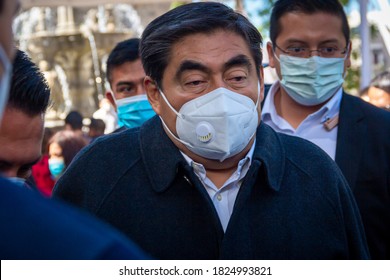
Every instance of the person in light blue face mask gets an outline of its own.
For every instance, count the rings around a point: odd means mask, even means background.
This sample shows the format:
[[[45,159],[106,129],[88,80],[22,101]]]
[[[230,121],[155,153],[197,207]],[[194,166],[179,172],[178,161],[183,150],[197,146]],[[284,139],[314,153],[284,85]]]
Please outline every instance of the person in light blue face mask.
[[[62,175],[73,159],[80,150],[87,145],[87,142],[83,136],[72,131],[67,130],[63,130],[56,133],[52,136],[48,143],[49,155],[48,166],[53,179],[56,180]]]
[[[271,41],[267,45],[269,60],[269,66],[275,69],[279,79],[268,89],[262,111],[262,120],[278,132],[300,137],[310,141],[325,151],[338,165],[354,193],[361,213],[371,255],[375,259],[390,259],[390,204],[387,196],[381,195],[389,191],[390,157],[390,113],[367,104],[359,98],[348,94],[342,88],[347,69],[351,64],[351,43],[348,22],[343,7],[338,0],[277,0],[274,5],[271,15],[270,35]]]
[[[116,101],[117,110],[118,118],[118,123],[119,127],[123,127],[130,128],[137,127],[141,125],[147,120],[155,115],[155,113],[152,108],[147,98],[146,94],[137,95],[117,100]]]
[[[155,115],[155,114],[146,96],[143,81],[144,83],[145,74],[139,54],[139,38],[132,38],[118,43],[115,48],[111,51],[107,61],[107,76],[111,89],[106,95],[107,98],[115,109],[118,116],[118,128],[115,132],[121,131],[127,128],[131,128],[140,126],[147,120]]]

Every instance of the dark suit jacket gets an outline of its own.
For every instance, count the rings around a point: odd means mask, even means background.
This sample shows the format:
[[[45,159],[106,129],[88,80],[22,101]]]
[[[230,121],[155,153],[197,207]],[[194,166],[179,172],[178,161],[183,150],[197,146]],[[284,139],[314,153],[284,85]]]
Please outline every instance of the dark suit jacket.
[[[84,208],[121,230],[155,258],[164,259],[362,259],[368,258],[366,243],[359,214],[351,192],[337,165],[319,148],[305,140],[276,133],[265,124],[261,124],[257,130],[256,143],[251,165],[241,185],[227,229],[224,233],[214,206],[205,188],[177,148],[163,130],[160,119],[156,115],[140,127],[104,137],[82,150],[56,184],[54,195]]]
[[[336,153],[335,161],[342,171],[352,189],[358,204],[364,225],[371,256],[374,259],[390,259],[390,113],[382,109],[380,109],[356,97],[343,92],[340,108]],[[268,92],[270,87],[268,84],[265,91]]]
[[[63,204],[44,198],[34,191],[22,188],[3,178],[0,179],[0,260],[16,260],[23,259],[28,260],[37,259],[41,260],[64,259],[143,259],[148,258],[139,248],[107,225],[102,223],[93,217]]]
[[[365,228],[366,235],[372,259],[390,259],[390,112],[377,108],[358,98],[344,93],[342,98],[340,110],[336,154],[335,160],[345,176],[356,198]]]

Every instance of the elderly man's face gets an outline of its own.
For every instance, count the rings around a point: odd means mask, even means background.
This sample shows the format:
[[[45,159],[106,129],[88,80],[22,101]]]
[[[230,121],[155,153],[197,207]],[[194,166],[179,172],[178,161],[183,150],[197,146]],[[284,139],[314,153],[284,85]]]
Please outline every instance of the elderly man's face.
[[[185,103],[208,93],[220,87],[226,88],[232,91],[246,96],[252,99],[256,105],[258,97],[258,86],[260,81],[261,87],[261,93],[263,93],[263,80],[259,81],[254,59],[248,46],[242,37],[233,32],[222,30],[218,30],[209,34],[204,34],[200,33],[186,36],[181,40],[173,45],[171,52],[171,59],[163,74],[162,89],[170,104],[178,111]],[[176,115],[163,99],[153,83],[146,78],[147,91],[153,108],[157,114],[161,116],[166,124],[173,133],[177,136],[176,125]],[[176,145],[186,153],[191,154],[184,146],[179,143],[174,141]],[[260,94],[260,102],[264,96]],[[260,105],[258,111],[260,117]]]

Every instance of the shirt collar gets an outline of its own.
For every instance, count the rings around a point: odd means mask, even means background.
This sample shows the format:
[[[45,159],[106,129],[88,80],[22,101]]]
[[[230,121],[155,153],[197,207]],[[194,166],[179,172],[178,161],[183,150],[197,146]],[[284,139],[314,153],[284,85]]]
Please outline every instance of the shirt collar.
[[[192,160],[191,158],[181,151],[180,151],[183,156],[188,164],[193,167],[195,173],[203,180],[206,178],[206,171],[203,165]],[[249,167],[252,160],[253,155],[256,141],[256,138],[254,142],[251,147],[251,148],[243,159],[239,161],[236,172],[240,174],[242,174],[242,170],[244,166],[248,165]]]
[[[262,110],[262,118],[266,121],[270,120],[272,123],[280,125],[280,129],[284,129],[284,126],[289,126],[286,121],[277,114],[275,106],[274,101],[275,94],[279,91],[280,87],[280,81],[276,81],[270,88],[266,97]],[[322,123],[338,114],[340,109],[340,105],[342,97],[342,86],[340,88],[327,103],[326,103],[317,111],[309,115],[306,119],[311,118],[316,118],[321,123]]]
[[[139,129],[140,152],[140,159],[145,163],[146,173],[151,183],[153,189],[157,192],[163,192],[170,186],[180,170],[186,171],[190,167],[179,150],[168,137],[163,128],[159,118],[156,116],[146,122],[138,129],[128,129],[127,134],[137,133]],[[257,130],[254,151],[250,150],[247,156],[251,156],[250,170],[248,171],[254,176],[253,172],[257,172],[260,167],[264,169],[269,187],[276,191],[280,190],[281,182],[284,177],[285,163],[285,152],[279,135],[273,130],[265,124],[261,122]]]

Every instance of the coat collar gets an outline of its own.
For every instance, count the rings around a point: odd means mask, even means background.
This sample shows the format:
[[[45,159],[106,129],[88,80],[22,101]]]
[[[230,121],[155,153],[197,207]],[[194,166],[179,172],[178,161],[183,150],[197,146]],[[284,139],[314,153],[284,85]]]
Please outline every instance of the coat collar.
[[[142,159],[145,164],[148,176],[153,188],[157,192],[163,192],[169,187],[179,172],[187,163],[177,147],[173,143],[166,134],[162,126],[160,119],[156,116],[144,124],[140,129],[140,146]],[[262,166],[265,170],[269,187],[277,191],[280,189],[280,185],[284,174],[285,162],[285,153],[278,134],[265,124],[261,123],[257,130],[255,152],[254,150],[252,165],[254,161],[258,161],[258,165]]]

